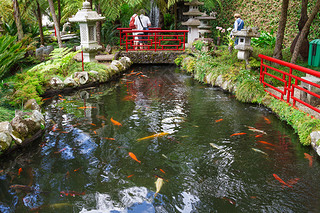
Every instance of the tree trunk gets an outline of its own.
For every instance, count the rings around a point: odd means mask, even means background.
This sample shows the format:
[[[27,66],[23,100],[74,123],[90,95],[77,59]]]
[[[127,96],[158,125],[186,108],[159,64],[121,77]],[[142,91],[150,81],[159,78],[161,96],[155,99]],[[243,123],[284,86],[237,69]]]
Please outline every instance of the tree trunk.
[[[275,48],[273,53],[273,57],[277,59],[282,59],[282,49],[284,37],[284,33],[286,25],[287,19],[287,14],[289,2],[289,0],[283,0],[282,5],[281,15],[280,19],[277,33],[276,40]]]
[[[97,33],[96,31],[97,35],[97,41],[99,45],[102,45],[101,40],[101,29],[102,23],[103,22],[99,21],[96,23],[96,27]],[[100,14],[101,14],[101,9],[100,4],[99,2],[96,6],[97,13]]]
[[[40,44],[43,45],[44,45],[44,37],[42,25],[42,20],[40,6],[38,0],[36,2],[37,4],[37,8],[36,15],[38,22],[39,27],[40,39]]]
[[[175,2],[174,7],[174,29],[177,30],[177,22],[178,18],[177,9],[177,2]]]
[[[60,29],[61,24],[61,0],[57,0],[58,6],[58,25],[59,31],[61,28]]]
[[[53,0],[48,0],[49,5],[52,16],[54,23],[56,31],[56,34],[58,42],[59,48],[62,48],[63,47],[62,44],[61,36],[59,27],[57,26],[59,26],[58,21],[56,16],[54,7]]]
[[[14,17],[17,29],[17,32],[18,40],[22,40],[22,39],[24,36],[21,20],[20,14],[19,5],[17,0],[13,0]]]
[[[88,0],[89,4],[90,2],[91,9],[93,9],[93,0]]]
[[[293,41],[291,45],[290,50],[291,54],[293,54],[295,46],[303,28],[308,19],[307,10],[308,0],[302,0],[301,5],[301,16],[299,21],[298,24],[299,33],[298,34]],[[308,59],[309,49],[309,45],[308,38],[309,30],[306,35],[303,39],[303,42],[302,47],[299,52],[299,56],[304,60],[302,61],[307,61]]]
[[[316,4],[313,9],[311,14],[304,26],[298,39],[291,59],[291,63],[296,63],[299,53],[300,50],[302,46],[303,42],[303,40],[309,31],[310,29],[310,27],[315,17],[320,9],[320,0],[317,0]]]

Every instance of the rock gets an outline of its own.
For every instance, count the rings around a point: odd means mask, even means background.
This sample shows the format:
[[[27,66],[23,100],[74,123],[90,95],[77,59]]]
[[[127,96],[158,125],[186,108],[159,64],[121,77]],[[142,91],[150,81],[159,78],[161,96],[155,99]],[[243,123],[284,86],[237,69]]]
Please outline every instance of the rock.
[[[310,134],[311,140],[311,144],[313,148],[317,153],[320,157],[320,145],[318,144],[318,140],[320,143],[320,131],[315,131]]]
[[[1,122],[0,125],[0,132],[6,132],[11,133],[13,129],[11,125],[8,121],[4,122]]]
[[[99,81],[99,73],[96,71],[89,71],[89,80],[93,82]]]
[[[62,89],[64,86],[64,84],[61,79],[57,78],[58,77],[54,77],[50,80],[49,84],[51,88],[56,89]]]
[[[81,84],[82,85],[87,83],[89,79],[89,76],[87,72],[75,72],[73,78],[75,81],[76,82]]]
[[[28,134],[29,130],[27,125],[24,119],[20,116],[15,116],[11,122],[11,125],[14,131],[15,131],[23,138],[25,138]]]
[[[77,85],[77,84],[73,78],[69,77],[68,77],[63,81],[65,82],[63,82],[66,87],[76,87]]]
[[[24,109],[38,110],[39,112],[41,109],[39,105],[38,105],[35,99],[31,99],[27,101],[24,105]]]
[[[122,57],[122,59],[121,57],[119,61],[124,65],[125,69],[128,69],[132,63],[130,59],[131,58],[126,57]]]
[[[117,60],[113,60],[111,64],[112,65],[116,66],[120,72],[124,71],[125,70],[125,66],[119,61]]]
[[[0,150],[3,151],[7,150],[10,147],[12,140],[11,136],[7,133],[3,132],[0,132]]]
[[[216,80],[215,83],[216,86],[220,86],[220,88],[223,82],[223,78],[222,75],[219,75]]]
[[[45,119],[41,112],[37,110],[33,110],[31,117],[32,120],[40,124],[45,125]]]
[[[109,65],[109,67],[112,71],[112,73],[116,73],[119,72],[119,71],[118,67],[113,64]]]

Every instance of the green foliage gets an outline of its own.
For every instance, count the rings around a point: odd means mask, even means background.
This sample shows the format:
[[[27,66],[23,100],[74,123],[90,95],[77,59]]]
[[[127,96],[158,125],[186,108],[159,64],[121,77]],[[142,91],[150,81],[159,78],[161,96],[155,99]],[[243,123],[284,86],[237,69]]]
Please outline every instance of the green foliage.
[[[120,42],[119,39],[118,32],[120,32],[116,29],[121,26],[119,25],[117,25],[110,21],[107,21],[102,24],[101,34],[102,36],[102,42],[105,44],[110,44],[111,46],[116,45]]]
[[[16,37],[8,36],[3,36],[1,37],[0,38],[0,80],[7,73],[9,72],[11,67],[15,65],[17,63],[24,57],[26,48],[23,47],[23,42],[16,42]]]
[[[243,102],[252,103],[260,103],[262,99],[265,95],[265,92],[263,86],[255,79],[246,78],[240,83],[239,84],[236,91],[236,98],[241,101]]]
[[[181,66],[182,62],[184,59],[185,57],[186,59],[187,55],[181,55],[177,57],[174,61],[177,66]]]
[[[204,42],[200,41],[202,40],[198,40],[194,42],[193,41],[193,46],[194,46],[196,50],[201,51],[204,45],[205,45]]]
[[[273,48],[275,47],[276,37],[275,38],[274,33],[272,29],[270,33],[263,31],[261,31],[261,34],[259,38],[252,38],[251,41],[252,46],[255,46],[265,48]]]

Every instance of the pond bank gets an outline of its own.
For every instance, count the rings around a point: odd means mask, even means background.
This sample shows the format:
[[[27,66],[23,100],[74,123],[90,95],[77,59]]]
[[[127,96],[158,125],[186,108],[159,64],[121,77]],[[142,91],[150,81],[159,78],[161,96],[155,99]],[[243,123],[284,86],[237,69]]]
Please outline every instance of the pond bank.
[[[41,137],[45,128],[45,119],[41,112],[41,108],[35,99],[29,99],[24,105],[24,111],[16,110],[15,115],[12,121],[0,122],[0,155],[7,154],[16,149],[24,146]],[[122,72],[128,69],[132,64],[131,59],[127,57],[123,57],[118,60],[113,60],[104,72],[91,70],[88,72],[74,72],[69,76],[62,80],[60,76],[55,76],[50,79],[49,82],[45,83],[46,89],[42,96],[43,97],[47,97],[41,100],[44,101],[52,98],[48,96],[58,95],[57,94],[71,91],[104,83],[109,81]]]
[[[176,64],[189,73],[200,82],[214,86],[220,87],[224,90],[233,93],[239,101],[251,103],[261,104],[270,109],[280,118],[278,119],[285,121],[292,126],[296,133],[299,135],[300,143],[304,145],[311,145],[320,157],[320,148],[319,144],[320,140],[320,120],[316,119],[301,111],[290,106],[284,102],[276,99],[266,93],[261,85],[260,85],[258,76],[252,72],[246,71],[245,70],[241,71],[223,67],[218,63],[211,60],[212,57],[204,53],[196,53],[194,57],[190,56],[181,56],[176,59]]]

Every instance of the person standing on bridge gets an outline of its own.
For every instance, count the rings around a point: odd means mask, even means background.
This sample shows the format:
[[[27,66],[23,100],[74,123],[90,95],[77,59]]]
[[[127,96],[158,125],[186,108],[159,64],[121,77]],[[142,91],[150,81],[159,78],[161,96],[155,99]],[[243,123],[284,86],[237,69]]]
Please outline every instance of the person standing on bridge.
[[[148,30],[151,25],[151,22],[148,16],[145,15],[146,13],[144,9],[141,9],[138,16],[135,19],[135,25],[137,30]],[[141,36],[140,38],[139,36],[140,49],[145,49],[143,45],[147,43],[148,36]],[[140,33],[137,35],[147,35],[147,33]]]
[[[231,32],[230,37],[231,35],[233,40],[236,37],[231,33],[234,32],[241,31],[244,27],[244,22],[241,18],[241,15],[237,13],[235,13],[234,16],[235,20],[233,28]],[[238,38],[236,38],[235,43],[235,45],[238,45]]]

